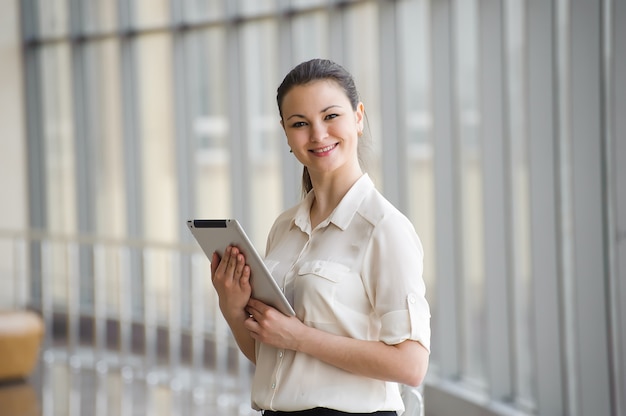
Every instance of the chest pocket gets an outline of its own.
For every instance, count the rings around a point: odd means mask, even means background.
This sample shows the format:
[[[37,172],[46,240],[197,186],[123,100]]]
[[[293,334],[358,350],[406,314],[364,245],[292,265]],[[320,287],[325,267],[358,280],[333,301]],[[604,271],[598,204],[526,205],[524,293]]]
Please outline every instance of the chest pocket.
[[[345,312],[338,310],[343,308],[343,297],[350,296],[346,291],[346,285],[350,286],[355,280],[360,283],[358,275],[351,271],[348,266],[334,262],[318,260],[301,264],[297,271],[297,276],[296,304],[300,306],[303,313],[302,318],[308,323],[321,328],[320,324],[338,324],[340,315]],[[324,328],[334,333],[335,331],[328,328]]]

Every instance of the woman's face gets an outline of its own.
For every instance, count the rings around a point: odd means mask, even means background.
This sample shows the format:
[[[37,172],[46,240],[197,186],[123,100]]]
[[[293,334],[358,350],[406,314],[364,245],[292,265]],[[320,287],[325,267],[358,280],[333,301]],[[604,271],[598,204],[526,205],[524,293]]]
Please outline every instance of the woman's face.
[[[360,170],[357,153],[358,137],[363,128],[363,104],[359,103],[356,110],[353,110],[349,100],[344,91],[334,80],[321,80],[293,87],[285,96],[282,103],[282,118],[281,122],[287,137],[288,143],[297,159],[308,168],[311,175],[322,174],[344,169],[354,169],[355,165]]]

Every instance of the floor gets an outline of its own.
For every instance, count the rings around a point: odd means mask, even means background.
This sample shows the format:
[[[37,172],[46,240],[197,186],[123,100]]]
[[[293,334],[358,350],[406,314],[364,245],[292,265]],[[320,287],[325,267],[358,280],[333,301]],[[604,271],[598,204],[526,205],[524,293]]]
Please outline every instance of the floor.
[[[173,377],[170,370],[157,368],[148,373],[128,367],[109,366],[105,360],[93,365],[87,360],[74,356],[69,359],[60,351],[46,351],[32,375],[26,380],[0,384],[0,416],[51,416],[114,415],[124,416],[163,415],[174,416],[178,415],[239,416],[260,416],[250,406],[248,382],[236,376],[220,375],[180,368]]]

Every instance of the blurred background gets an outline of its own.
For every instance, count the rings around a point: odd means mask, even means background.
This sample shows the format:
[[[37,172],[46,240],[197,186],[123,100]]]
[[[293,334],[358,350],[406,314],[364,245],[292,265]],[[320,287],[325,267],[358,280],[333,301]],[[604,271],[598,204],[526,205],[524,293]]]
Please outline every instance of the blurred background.
[[[249,406],[250,365],[237,350],[216,305],[208,264],[186,227],[186,219],[238,217],[261,252],[274,217],[300,199],[300,166],[289,153],[276,108],[276,89],[286,73],[299,62],[315,57],[332,58],[353,73],[368,115],[370,148],[369,172],[383,194],[411,219],[426,249],[424,276],[432,309],[432,349],[430,369],[423,390],[426,415],[626,415],[626,0],[3,0],[0,9],[0,310],[37,312],[45,327],[36,366],[23,382],[0,383],[0,414],[88,415],[95,414],[158,414],[257,415]],[[0,339],[7,330],[0,315]]]

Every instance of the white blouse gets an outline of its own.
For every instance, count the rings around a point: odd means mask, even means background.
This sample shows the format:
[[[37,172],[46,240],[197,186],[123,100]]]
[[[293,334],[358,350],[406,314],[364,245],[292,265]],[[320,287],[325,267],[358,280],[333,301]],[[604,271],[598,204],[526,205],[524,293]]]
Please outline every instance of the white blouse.
[[[430,311],[425,296],[425,285],[423,279],[423,247],[410,221],[378,192],[368,175],[363,175],[352,187],[329,217],[312,231],[310,221],[310,209],[314,196],[313,191],[298,205],[286,211],[277,218],[269,234],[265,260],[274,277],[292,304],[298,318],[309,326],[331,333],[364,340],[378,340],[393,346],[410,338],[430,349]],[[374,412],[380,410],[404,410],[398,384],[352,374],[302,353],[277,349],[266,344],[256,343],[256,367],[252,389],[252,404],[255,409],[290,411],[319,407],[325,407],[346,412]]]

